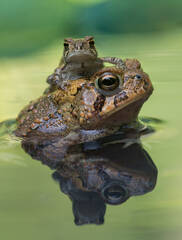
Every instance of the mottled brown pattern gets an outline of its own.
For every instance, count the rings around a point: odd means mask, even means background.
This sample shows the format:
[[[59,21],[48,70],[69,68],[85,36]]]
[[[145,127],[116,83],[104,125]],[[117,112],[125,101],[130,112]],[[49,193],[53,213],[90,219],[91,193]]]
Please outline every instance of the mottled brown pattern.
[[[94,104],[94,109],[99,112],[101,111],[105,101],[105,96],[103,95],[99,95],[101,96],[98,96]]]
[[[84,78],[76,80],[69,80],[70,83],[65,90],[57,90],[51,93],[46,94],[34,101],[31,101],[30,104],[21,111],[17,118],[18,127],[15,132],[17,136],[24,137],[28,137],[32,135],[48,135],[55,134],[64,137],[69,134],[78,133],[82,130],[102,130],[106,133],[114,131],[123,124],[127,124],[135,121],[143,104],[151,94],[153,90],[153,88],[148,75],[139,67],[140,63],[135,59],[128,59],[126,66],[130,66],[124,70],[114,67],[104,68],[93,75],[90,79]],[[97,83],[98,78],[100,78],[105,74],[109,74],[109,76],[119,79],[119,85],[116,85],[116,89],[109,88],[110,84],[106,87],[107,91],[100,88]]]

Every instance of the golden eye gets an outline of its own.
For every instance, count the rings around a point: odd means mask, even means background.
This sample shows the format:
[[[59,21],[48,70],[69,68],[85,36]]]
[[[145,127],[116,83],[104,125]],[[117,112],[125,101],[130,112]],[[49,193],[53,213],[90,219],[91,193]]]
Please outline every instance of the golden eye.
[[[103,90],[108,91],[112,91],[119,87],[120,81],[120,80],[116,75],[112,74],[108,74],[103,76],[102,76],[99,78],[98,78],[97,82],[98,80],[98,87]]]

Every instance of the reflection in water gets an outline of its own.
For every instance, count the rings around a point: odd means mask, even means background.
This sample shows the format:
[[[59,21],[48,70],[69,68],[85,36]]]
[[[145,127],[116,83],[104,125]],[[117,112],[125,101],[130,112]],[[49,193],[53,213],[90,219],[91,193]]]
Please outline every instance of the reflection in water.
[[[114,135],[96,140],[91,142],[86,142],[79,144],[63,144],[63,140],[59,138],[45,139],[32,138],[22,140],[22,148],[35,159],[40,160],[54,170],[56,171],[52,174],[53,179],[59,183],[61,191],[65,194],[68,195],[72,202],[74,216],[76,225],[91,224],[102,224],[104,221],[104,217],[106,209],[106,204],[116,205],[117,204],[121,204],[128,200],[131,196],[135,196],[144,194],[150,191],[155,187],[157,176],[157,169],[149,155],[142,147],[139,140],[135,134],[135,138],[124,135],[124,139],[120,134],[114,134]]]

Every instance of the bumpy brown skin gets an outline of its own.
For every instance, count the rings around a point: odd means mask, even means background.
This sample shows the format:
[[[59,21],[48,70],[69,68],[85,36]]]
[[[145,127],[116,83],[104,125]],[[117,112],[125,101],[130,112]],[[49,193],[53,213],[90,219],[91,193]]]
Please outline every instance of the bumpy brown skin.
[[[58,67],[55,70],[53,74],[48,77],[47,81],[50,85],[50,86],[45,92],[45,93],[49,93],[54,91],[59,88],[64,89],[67,84],[69,84],[69,80],[73,80],[81,78],[89,78],[96,72],[100,69],[103,68],[103,61],[101,60],[97,57],[97,52],[94,43],[94,38],[90,36],[87,36],[82,39],[73,39],[71,38],[65,39],[64,44],[64,48],[63,57],[62,57]]]
[[[116,67],[104,68],[96,73],[90,80],[86,79],[70,80],[70,84],[65,90],[57,90],[54,92],[43,96],[31,103],[21,111],[17,119],[18,126],[15,132],[16,135],[22,137],[28,137],[34,135],[53,135],[66,136],[70,133],[77,133],[83,130],[95,130],[99,131],[98,136],[102,135],[107,135],[121,126],[136,120],[139,112],[143,104],[151,94],[153,90],[153,87],[147,74],[143,72],[138,61],[134,59],[128,59],[124,62],[126,67],[124,71]],[[120,81],[119,86],[114,90],[108,92],[102,89],[98,85],[98,79],[102,78],[107,75],[112,76],[117,76]],[[85,138],[91,140],[97,137],[97,133],[92,136],[88,134]]]
[[[30,104],[23,109],[18,116],[17,119],[18,126],[16,131],[16,135],[22,137],[29,136],[35,133],[39,135],[45,134],[50,135],[58,134],[63,136],[68,133],[70,129],[74,129],[74,125],[77,124],[77,120],[73,116],[72,112],[73,110],[73,106],[72,104],[76,94],[86,81],[84,79],[74,80],[70,86],[68,86],[67,91],[58,90],[53,93],[48,94],[41,97],[34,101],[30,102]]]

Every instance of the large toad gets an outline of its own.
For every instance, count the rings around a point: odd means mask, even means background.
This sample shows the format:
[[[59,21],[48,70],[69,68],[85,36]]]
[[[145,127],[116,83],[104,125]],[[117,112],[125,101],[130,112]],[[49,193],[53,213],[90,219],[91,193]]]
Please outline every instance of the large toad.
[[[127,59],[125,62],[125,69],[113,67],[107,67],[103,68],[93,75],[89,80],[84,78],[74,80],[70,80],[70,84],[63,90],[57,90],[49,94],[45,95],[34,101],[33,101],[21,111],[17,118],[18,125],[15,134],[21,137],[27,137],[37,135],[41,136],[52,135],[67,136],[74,133],[79,134],[79,136],[83,141],[95,139],[99,136],[105,136],[115,131],[124,124],[128,124],[136,120],[139,112],[143,104],[151,94],[153,90],[149,77],[142,69],[139,62],[135,59]]]

